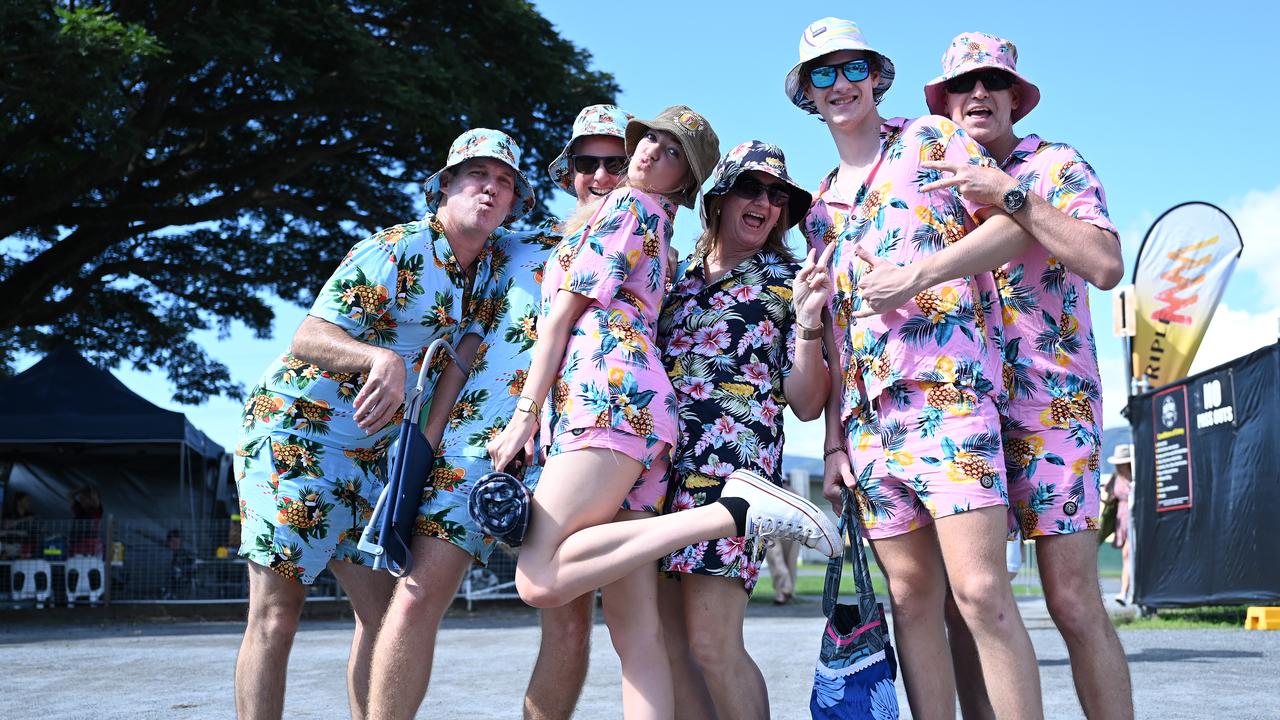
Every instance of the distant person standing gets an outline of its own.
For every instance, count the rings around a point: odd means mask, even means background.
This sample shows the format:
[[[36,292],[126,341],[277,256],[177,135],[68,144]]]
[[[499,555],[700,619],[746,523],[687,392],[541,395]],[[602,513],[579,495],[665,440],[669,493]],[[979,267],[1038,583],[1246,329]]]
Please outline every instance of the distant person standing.
[[[1132,444],[1121,444],[1116,447],[1115,453],[1107,459],[1114,467],[1114,472],[1107,485],[1107,492],[1115,501],[1114,529],[1111,540],[1112,545],[1121,550],[1122,559],[1120,592],[1114,598],[1117,603],[1124,605],[1128,603],[1130,584],[1130,559],[1131,555],[1129,541],[1131,513],[1132,475]]]

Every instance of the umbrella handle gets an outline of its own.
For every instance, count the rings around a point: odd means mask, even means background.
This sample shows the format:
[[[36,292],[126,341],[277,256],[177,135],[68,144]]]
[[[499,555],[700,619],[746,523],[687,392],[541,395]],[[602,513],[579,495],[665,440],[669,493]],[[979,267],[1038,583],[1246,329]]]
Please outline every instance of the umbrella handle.
[[[360,550],[369,553],[375,557],[375,565],[384,560],[383,556],[384,550],[380,544],[373,542],[372,538],[381,516],[385,511],[385,505],[388,495],[385,491],[380,493],[370,518],[363,531],[357,544]]]
[[[464,373],[469,372],[470,368],[460,360],[454,347],[445,338],[439,338],[432,342],[425,351],[422,359],[422,363],[415,386],[405,405],[405,421],[417,427],[422,407],[425,402],[427,377],[430,369],[432,360],[438,350],[443,349]]]

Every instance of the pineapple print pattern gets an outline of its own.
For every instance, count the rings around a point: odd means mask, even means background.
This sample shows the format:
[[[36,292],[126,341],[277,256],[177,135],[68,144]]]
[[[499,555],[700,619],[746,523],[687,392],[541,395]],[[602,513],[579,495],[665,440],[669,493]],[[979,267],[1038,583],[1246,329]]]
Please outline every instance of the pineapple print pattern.
[[[837,248],[831,261],[835,286],[830,307],[838,334],[837,357],[829,359],[854,372],[853,385],[847,383],[840,409],[845,420],[854,413],[863,393],[877,398],[897,381],[923,381],[941,357],[968,362],[974,372],[955,381],[977,394],[998,398],[1003,386],[998,293],[994,275],[987,273],[954,280],[921,291],[898,312],[851,321],[850,316],[863,306],[857,285],[869,266],[854,255],[856,246],[900,267],[916,263],[960,240],[976,226],[975,208],[953,192],[922,193],[919,187],[942,178],[941,172],[920,167],[922,161],[941,159],[960,164],[990,164],[981,149],[955,123],[934,116],[911,120],[896,118],[882,123],[879,167],[870,183],[849,197],[850,190],[836,187],[834,170],[820,185],[818,196],[801,225],[811,247],[819,251],[833,242]]]
[[[401,408],[384,427],[370,434],[355,426],[353,404],[365,380],[363,373],[331,370],[285,352],[269,365],[244,403],[243,430],[233,458],[246,540],[240,553],[257,563],[309,584],[333,557],[360,564],[368,560],[355,546],[385,480],[387,449],[404,414]],[[392,350],[406,360],[406,391],[413,383],[422,348],[438,338],[453,342],[464,332],[484,330],[479,322],[499,312],[498,265],[503,258],[491,249],[508,235],[499,230],[475,263],[473,284],[463,273],[432,216],[423,221],[392,227],[356,244],[319,291],[310,314],[338,326],[354,338]],[[462,295],[469,284],[473,292],[472,313],[463,313]]]
[[[863,399],[845,424],[848,450],[852,467],[858,472],[856,492],[867,533],[872,538],[894,537],[919,528],[939,518],[979,508],[1009,505],[1005,467],[1026,456],[1029,446],[1025,443],[1002,448],[999,415],[993,398],[942,380],[912,382],[900,380],[873,402]],[[941,361],[932,375],[963,373],[963,369]],[[959,397],[966,412],[944,416],[938,406],[954,407]]]
[[[1009,494],[1012,506],[1010,533],[1019,532],[1025,537],[1072,533],[1097,529],[1100,507],[1099,499],[1101,480],[1099,465],[1101,434],[1096,424],[1073,421],[1071,429],[1052,427],[1034,431],[1016,419],[1005,419],[1003,436],[1009,477]]]
[[[658,315],[665,289],[667,255],[675,209],[666,199],[626,188],[614,191],[602,201],[601,209],[588,225],[564,237],[553,253],[556,262],[547,263],[541,290],[539,317],[548,316],[555,294],[566,289],[593,299],[570,335],[549,408],[543,413],[542,442],[550,446],[549,454],[556,452],[555,435],[602,426],[646,438],[651,447],[659,442],[673,443],[676,435],[675,398],[662,366],[656,343]]]
[[[509,233],[494,248],[494,269],[498,293],[475,304],[476,324],[485,329],[482,347],[465,385],[453,404],[415,523],[415,534],[451,542],[483,565],[494,545],[473,523],[466,508],[471,484],[492,470],[485,446],[510,420],[517,400],[523,392],[536,332],[543,269],[560,239],[554,218],[531,232]],[[537,468],[530,468],[523,479],[532,486],[537,481]]]
[[[1087,402],[1054,394],[1049,377],[1075,377],[1097,388],[1100,382],[1086,281],[1064,266],[1039,244],[1033,244],[1026,253],[1005,265],[1002,271],[1009,284],[1001,288],[1006,364],[1016,364],[1027,380],[1020,394],[1013,393],[1008,415],[1034,430],[1065,427],[1073,422],[1094,424],[1100,404],[1091,397]],[[1021,140],[1002,167],[1028,194],[1036,194],[1067,215],[1119,236],[1108,215],[1104,189],[1092,168],[1071,145],[1048,142],[1033,134]],[[1010,344],[1017,349],[1009,353]]]

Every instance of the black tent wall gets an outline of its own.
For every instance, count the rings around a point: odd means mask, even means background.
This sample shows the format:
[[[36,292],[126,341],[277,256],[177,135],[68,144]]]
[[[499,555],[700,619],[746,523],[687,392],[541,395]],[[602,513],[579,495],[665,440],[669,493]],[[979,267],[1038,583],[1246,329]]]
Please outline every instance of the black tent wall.
[[[1134,485],[1132,498],[1133,588],[1136,604],[1154,608],[1205,605],[1280,604],[1280,518],[1276,517],[1280,504],[1280,343],[1130,399],[1129,411],[1134,430]]]

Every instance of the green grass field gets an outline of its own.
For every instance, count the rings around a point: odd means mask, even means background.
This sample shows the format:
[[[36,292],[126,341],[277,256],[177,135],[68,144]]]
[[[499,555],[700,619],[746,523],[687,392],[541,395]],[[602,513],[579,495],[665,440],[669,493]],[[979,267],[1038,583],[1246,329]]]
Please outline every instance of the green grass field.
[[[1144,618],[1135,617],[1129,618],[1120,617],[1113,620],[1119,628],[1141,630],[1230,629],[1243,629],[1248,608],[1241,606],[1204,606],[1191,608],[1160,609],[1155,616]]]

